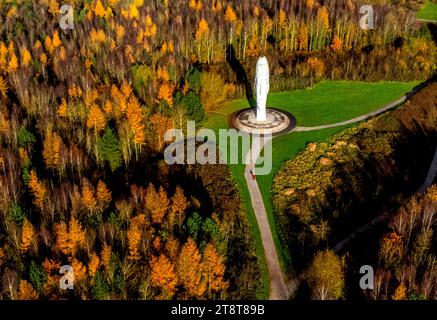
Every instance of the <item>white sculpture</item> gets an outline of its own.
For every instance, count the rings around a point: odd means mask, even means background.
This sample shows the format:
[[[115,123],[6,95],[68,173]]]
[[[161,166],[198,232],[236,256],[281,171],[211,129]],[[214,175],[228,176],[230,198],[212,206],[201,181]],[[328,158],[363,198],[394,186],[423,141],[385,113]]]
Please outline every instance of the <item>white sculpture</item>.
[[[264,122],[267,120],[266,115],[266,108],[267,98],[269,91],[270,87],[269,80],[269,65],[266,56],[261,56],[258,60],[256,67],[255,85],[256,101],[257,106],[256,111],[256,120],[259,122]]]

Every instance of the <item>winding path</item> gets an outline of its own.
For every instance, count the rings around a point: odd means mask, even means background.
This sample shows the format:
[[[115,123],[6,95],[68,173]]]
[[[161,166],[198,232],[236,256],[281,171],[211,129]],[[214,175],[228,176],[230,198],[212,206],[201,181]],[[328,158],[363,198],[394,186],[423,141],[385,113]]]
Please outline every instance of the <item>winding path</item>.
[[[280,265],[278,255],[269,223],[264,203],[257,181],[253,178],[251,170],[253,170],[255,163],[266,143],[270,142],[273,138],[262,138],[258,139],[253,139],[251,149],[246,156],[246,165],[244,174],[248,189],[250,194],[252,206],[255,214],[260,231],[268,269],[270,282],[269,299],[272,300],[287,300],[290,294],[283,275]]]
[[[257,181],[252,177],[251,170],[253,170],[255,163],[266,143],[271,142],[272,138],[264,138],[262,139],[253,139],[251,150],[249,150],[246,156],[246,165],[244,174],[251,200],[252,205],[257,221],[265,254],[270,279],[269,300],[287,300],[297,289],[304,276],[302,275],[289,279],[288,284],[281,269],[276,246],[275,246],[264,203]],[[292,132],[302,132],[313,131],[342,126],[359,122],[374,117],[394,108],[406,101],[408,95],[405,95],[400,98],[375,111],[366,114],[349,120],[332,124],[313,127],[296,127]],[[363,232],[386,217],[379,217],[356,232],[335,247],[339,250],[354,237]],[[437,173],[437,153],[436,151],[434,169]]]

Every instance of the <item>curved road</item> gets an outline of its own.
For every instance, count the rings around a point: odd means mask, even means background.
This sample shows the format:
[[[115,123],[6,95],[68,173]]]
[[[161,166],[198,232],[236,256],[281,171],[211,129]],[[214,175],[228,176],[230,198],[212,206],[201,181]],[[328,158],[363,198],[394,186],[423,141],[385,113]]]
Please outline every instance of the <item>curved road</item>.
[[[274,243],[263,200],[259,187],[256,180],[252,178],[251,169],[253,169],[255,163],[266,143],[270,142],[273,138],[266,138],[262,139],[253,139],[251,150],[249,150],[246,156],[246,165],[244,174],[251,200],[252,205],[257,221],[266,258],[270,281],[269,300],[287,300],[296,290],[302,280],[303,276],[294,277],[287,282],[280,266],[277,249]],[[305,132],[337,127],[355,123],[374,117],[394,108],[406,101],[408,95],[405,95],[400,98],[375,111],[366,114],[349,120],[332,124],[313,127],[296,127],[292,132],[296,131]],[[376,220],[357,231],[344,241],[336,246],[337,250],[341,248],[354,236],[359,232],[360,234],[372,225],[381,220]],[[437,152],[436,152],[434,168],[437,173]],[[379,217],[376,219],[383,219]]]

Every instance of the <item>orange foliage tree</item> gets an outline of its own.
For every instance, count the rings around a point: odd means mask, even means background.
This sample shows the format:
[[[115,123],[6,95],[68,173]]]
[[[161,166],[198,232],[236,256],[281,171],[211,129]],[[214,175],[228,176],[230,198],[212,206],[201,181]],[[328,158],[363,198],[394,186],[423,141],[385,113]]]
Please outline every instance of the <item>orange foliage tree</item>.
[[[85,232],[79,222],[73,216],[69,223],[69,227],[68,229],[66,223],[62,221],[54,226],[55,233],[56,237],[56,248],[64,254],[74,256],[78,250],[85,246]]]
[[[25,253],[30,247],[35,237],[35,231],[33,225],[25,218],[23,221],[22,231],[21,236],[20,251],[21,253]]]
[[[218,292],[228,287],[228,282],[224,280],[225,268],[224,262],[222,256],[218,254],[213,244],[209,243],[205,248],[203,253],[203,257],[202,268],[206,281],[208,293],[209,297],[214,292]]]
[[[39,181],[35,171],[33,169],[30,174],[29,181],[28,185],[31,193],[33,196],[33,202],[35,206],[41,210],[43,210],[47,194],[47,190],[43,183]]]
[[[172,198],[171,200],[170,215],[170,226],[174,225],[173,224],[174,217],[176,216],[178,221],[179,229],[181,229],[182,223],[184,219],[184,215],[186,210],[188,206],[188,202],[181,187],[177,185],[175,193]]]
[[[91,214],[93,213],[97,206],[97,201],[96,199],[94,190],[91,184],[86,180],[84,180],[82,186],[82,202],[84,206],[90,213]]]
[[[21,280],[19,286],[18,295],[18,299],[21,300],[34,300],[38,299],[38,294],[35,290],[30,283],[25,280]]]
[[[180,284],[183,285],[187,292],[189,297],[195,297],[199,298],[203,295],[206,289],[206,285],[203,276],[202,278],[201,261],[201,256],[196,245],[196,244],[192,238],[189,238],[186,244],[182,248],[179,257],[177,267],[178,276]]]
[[[146,194],[146,207],[151,213],[152,221],[155,223],[162,223],[165,215],[169,211],[170,202],[166,192],[162,186],[159,188],[159,192],[157,193],[155,187],[150,183],[147,189]]]
[[[173,125],[171,119],[159,113],[155,113],[150,119],[151,122],[155,132],[156,138],[156,147],[157,151],[161,151],[164,146],[164,136],[167,131],[171,129],[172,129]]]
[[[94,132],[99,132],[103,130],[104,129],[106,125],[106,121],[104,113],[101,111],[100,107],[94,104],[93,104],[90,109],[87,120],[87,126],[89,129],[93,129],[96,131]]]
[[[45,163],[48,168],[54,168],[58,167],[60,160],[60,155],[62,143],[62,139],[55,133],[49,131],[46,135],[43,145],[43,156]]]
[[[99,180],[97,187],[97,198],[99,207],[103,210],[104,209],[108,207],[112,200],[112,196],[111,192],[103,181]]]
[[[129,252],[128,259],[134,261],[138,261],[140,258],[140,246],[142,237],[143,229],[146,223],[145,216],[144,214],[140,214],[132,219],[127,233],[128,245]]]
[[[139,103],[137,97],[131,96],[128,103],[127,112],[127,118],[133,137],[133,141],[135,145],[143,145],[145,142],[145,131],[144,118],[141,107]]]
[[[173,264],[170,261],[164,254],[160,254],[159,258],[152,256],[150,265],[151,269],[150,279],[151,281],[151,285],[156,288],[159,288],[161,292],[158,297],[158,299],[171,299],[175,294],[178,281],[177,275],[176,275]]]

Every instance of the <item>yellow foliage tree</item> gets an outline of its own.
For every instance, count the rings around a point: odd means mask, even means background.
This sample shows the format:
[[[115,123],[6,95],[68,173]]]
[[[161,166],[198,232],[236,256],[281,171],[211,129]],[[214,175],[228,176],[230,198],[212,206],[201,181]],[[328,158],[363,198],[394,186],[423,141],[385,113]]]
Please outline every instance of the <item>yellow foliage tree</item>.
[[[93,252],[89,261],[88,266],[88,273],[91,278],[94,277],[95,274],[98,270],[100,266],[100,260],[99,256],[95,253]]]
[[[46,188],[43,183],[39,181],[35,171],[33,169],[30,174],[29,181],[28,185],[31,193],[33,196],[33,202],[35,206],[41,210],[43,210],[45,201],[46,199],[47,192]]]
[[[340,298],[342,294],[344,286],[344,279],[342,263],[339,257],[331,250],[328,250],[317,253],[308,271],[308,282],[312,290],[313,297],[322,300],[335,300]]]
[[[226,97],[226,87],[225,82],[221,76],[217,73],[213,72],[203,72],[201,75],[201,90],[200,94],[202,102],[205,107],[209,112],[213,107],[218,106],[225,101]]]
[[[97,0],[97,1],[94,7],[94,14],[99,17],[104,17],[106,15],[106,11],[101,1],[99,0]]]
[[[105,270],[107,273],[110,269],[111,258],[112,250],[111,246],[110,246],[105,243],[103,246],[101,253],[101,263],[105,269]]]
[[[87,125],[88,128],[93,129],[97,132],[99,132],[104,129],[106,125],[106,121],[104,113],[101,110],[96,104],[93,104],[88,114]]]
[[[32,57],[29,51],[25,47],[21,49],[21,58],[22,62],[21,65],[25,67],[29,66],[30,62],[32,61]]]
[[[103,181],[99,180],[97,187],[97,199],[100,207],[104,209],[105,208],[107,208],[112,200],[112,196],[111,192]]]
[[[8,97],[7,96],[8,86],[6,81],[1,75],[0,78],[0,93],[1,95],[4,99]]]
[[[298,49],[301,50],[307,50],[308,46],[308,30],[306,25],[305,24],[301,24],[298,35]]]
[[[156,147],[157,151],[161,151],[164,146],[164,136],[167,131],[173,128],[173,124],[170,118],[169,118],[165,116],[160,113],[156,113],[150,117],[150,120],[152,124],[156,137]]]
[[[342,49],[342,43],[341,39],[337,36],[334,36],[333,40],[332,41],[332,45],[331,43],[330,48],[334,51],[338,51]]]
[[[30,283],[25,280],[21,280],[19,285],[18,294],[18,299],[21,300],[34,300],[38,299],[38,294],[35,290]]]
[[[56,248],[63,253],[70,256],[74,256],[78,250],[84,247],[86,242],[85,231],[82,227],[77,219],[73,217],[71,217],[68,230],[66,223],[62,221],[54,227],[56,238]]]
[[[61,46],[62,44],[61,40],[60,40],[58,31],[55,31],[53,35],[52,44],[54,48],[57,48]]]
[[[179,257],[177,266],[178,278],[181,285],[183,285],[188,294],[189,297],[202,297],[206,289],[206,284],[202,275],[201,260],[201,256],[196,245],[196,244],[192,238],[189,238],[186,244],[182,248]]]
[[[207,22],[205,19],[201,19],[199,22],[198,28],[197,28],[195,36],[196,40],[200,41],[203,37],[209,33],[209,27]]]
[[[19,248],[21,253],[23,253],[27,252],[35,238],[35,231],[33,225],[25,218],[23,221],[21,236],[20,248]]]
[[[225,14],[225,21],[231,23],[236,21],[237,19],[236,13],[235,12],[231,4],[229,4],[226,9]]]
[[[87,273],[87,269],[85,265],[80,261],[74,258],[73,258],[70,263],[70,264],[74,271],[74,278],[75,282],[79,282],[85,280],[86,278]]]
[[[403,282],[396,288],[396,289],[393,296],[392,297],[393,300],[406,300],[407,294],[406,286],[405,286]]]
[[[206,245],[203,253],[203,257],[202,268],[204,276],[206,281],[208,293],[210,297],[212,292],[217,292],[227,288],[228,286],[228,282],[224,280],[225,268],[224,262],[222,256],[218,254],[213,244],[210,243]]]
[[[97,205],[97,201],[95,195],[94,190],[90,183],[88,181],[84,181],[83,185],[82,186],[82,202],[86,209],[91,213],[96,209]]]
[[[63,146],[62,140],[57,134],[50,131],[48,131],[45,137],[43,145],[43,156],[45,163],[48,168],[57,168],[60,162],[60,155],[62,144]]]
[[[185,212],[188,206],[188,202],[181,187],[177,185],[175,193],[172,198],[171,201],[171,207],[170,211],[171,215],[169,215],[173,218],[169,219],[172,220],[175,215],[177,217],[179,228],[181,228],[184,217]],[[170,221],[170,225],[172,225],[174,221]]]
[[[152,183],[150,183],[147,189],[146,194],[146,208],[150,210],[153,223],[162,223],[165,215],[168,211],[170,203],[166,192],[162,186],[159,188],[159,192],[157,193]]]
[[[144,215],[140,215],[133,218],[131,222],[127,233],[128,245],[129,252],[128,259],[134,261],[138,261],[140,258],[140,245],[142,237],[142,234],[145,223],[145,219]]]
[[[133,141],[135,145],[143,145],[145,142],[145,131],[144,118],[142,110],[137,98],[131,95],[127,109],[127,120],[133,135]]]
[[[19,66],[18,59],[14,52],[11,53],[13,54],[10,54],[8,69],[9,74],[10,73],[13,72],[18,69]]]
[[[158,93],[158,99],[161,101],[165,101],[171,106],[173,106],[173,96],[174,86],[169,82],[165,82],[160,85]]]
[[[57,112],[60,117],[66,117],[68,112],[68,107],[67,102],[65,98],[63,98],[61,99],[61,103],[58,107],[58,108]]]

